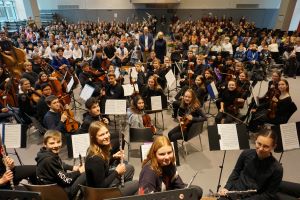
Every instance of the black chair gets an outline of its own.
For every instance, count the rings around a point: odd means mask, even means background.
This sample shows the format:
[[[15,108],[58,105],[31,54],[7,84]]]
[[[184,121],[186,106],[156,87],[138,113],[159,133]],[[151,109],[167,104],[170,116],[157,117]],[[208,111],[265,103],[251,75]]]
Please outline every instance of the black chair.
[[[84,199],[87,200],[102,200],[112,198],[120,197],[122,196],[121,192],[119,188],[96,188],[80,185],[80,188],[83,194]]]
[[[129,133],[128,151],[128,162],[130,156],[129,156],[131,149],[131,143],[136,142],[136,143],[139,142],[141,143],[146,142],[153,142],[153,134],[151,130],[151,128],[130,128]]]
[[[199,150],[199,149],[195,147],[198,151],[203,151],[202,140],[201,141],[201,136],[200,134],[202,133],[203,129],[204,122],[195,122],[197,123],[193,123],[187,135],[188,136],[183,139],[182,140],[181,145],[183,148],[186,156],[188,153],[186,146],[186,143],[193,138],[197,136],[199,137],[200,147],[201,145],[201,150]]]
[[[41,200],[41,193],[39,192],[24,191],[12,190],[0,190],[1,197],[0,198],[2,200]]]

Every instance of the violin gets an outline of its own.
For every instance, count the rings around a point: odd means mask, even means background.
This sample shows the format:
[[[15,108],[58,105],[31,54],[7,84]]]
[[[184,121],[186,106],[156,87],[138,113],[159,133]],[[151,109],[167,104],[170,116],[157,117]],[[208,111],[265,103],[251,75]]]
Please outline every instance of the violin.
[[[74,113],[69,109],[62,109],[62,111],[67,117],[66,121],[65,122],[65,128],[68,133],[73,133],[77,131],[79,127],[79,123],[74,117]]]
[[[179,124],[180,122],[180,126],[183,132],[187,129],[187,127],[190,123],[191,122],[187,117],[187,115],[186,115],[181,118]]]
[[[274,89],[273,91],[273,95],[271,99],[270,97],[270,106],[268,110],[269,110],[268,115],[267,113],[268,118],[273,119],[276,117],[277,105],[279,104],[273,100],[274,97],[278,99],[279,99],[280,95],[280,91],[278,89]]]
[[[150,116],[147,114],[145,114],[142,116],[143,122],[144,127],[150,128],[153,134],[157,133],[156,132],[156,129],[154,125],[152,124]]]
[[[28,92],[30,99],[32,103],[37,104],[42,96],[42,91],[40,90],[29,90]]]
[[[194,82],[193,77],[194,73],[191,72],[194,72],[195,68],[194,70],[195,67],[193,62],[189,62],[188,67],[188,74],[187,72],[188,76],[188,84],[190,88],[192,84],[193,86]]]

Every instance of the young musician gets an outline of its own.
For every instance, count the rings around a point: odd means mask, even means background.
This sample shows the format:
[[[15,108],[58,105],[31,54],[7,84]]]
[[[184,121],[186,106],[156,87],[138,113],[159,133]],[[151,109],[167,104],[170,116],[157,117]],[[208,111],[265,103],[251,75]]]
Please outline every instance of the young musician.
[[[86,176],[84,172],[86,167],[82,166],[71,166],[63,162],[59,156],[60,151],[62,146],[62,137],[60,132],[56,130],[48,130],[44,136],[43,142],[43,146],[37,154],[37,156],[35,159],[37,163],[36,174],[39,184],[53,184],[55,183],[64,188],[65,191],[67,192],[70,199],[74,198],[79,190],[79,184],[85,184]]]
[[[11,189],[16,185],[18,185],[21,180],[24,179],[29,179],[31,184],[36,184],[36,175],[35,170],[36,172],[36,167],[33,165],[27,165],[15,166],[14,160],[10,157],[3,154],[4,152],[5,154],[4,146],[0,146],[0,192],[1,194],[1,189]]]
[[[68,60],[67,59],[63,57],[64,49],[63,47],[59,47],[56,49],[57,55],[58,56],[54,56],[51,64],[54,68],[56,70],[60,70],[70,68],[70,64]]]
[[[256,139],[255,144],[256,149],[244,150],[239,157],[235,166],[224,188],[220,189],[218,193],[222,196],[220,200],[231,199],[237,199],[237,195],[233,195],[229,194],[229,191],[239,191],[256,190],[256,192],[246,194],[241,196],[241,199],[249,199],[270,200],[277,199],[275,196],[283,177],[283,169],[281,165],[272,154],[272,152],[276,146],[277,141],[277,137],[275,133],[270,129],[262,129],[259,133]]]
[[[20,85],[20,88],[18,96],[19,114],[22,119],[24,120],[25,124],[30,124],[31,122],[30,116],[34,116],[36,112],[36,110],[34,106],[31,101],[31,96],[33,89],[32,87],[31,89],[30,81],[25,78],[23,78],[19,81]]]
[[[158,84],[164,89],[166,87],[167,81],[165,77],[166,73],[167,73],[165,68],[164,68],[160,65],[160,61],[159,59],[155,59],[154,61],[153,59],[153,75],[157,80]]]
[[[38,80],[35,83],[35,90],[41,90],[41,85],[47,83],[47,84],[51,85],[50,81],[53,80],[57,80],[56,77],[48,77],[48,75],[43,71],[41,72],[40,72],[38,76]]]
[[[121,150],[114,154],[111,154],[111,148],[110,133],[107,127],[103,122],[96,121],[91,124],[89,129],[90,139],[90,145],[88,149],[85,165],[86,173],[86,178],[87,186],[91,187],[102,188],[106,188],[119,186],[122,182],[121,179],[125,180],[124,181],[124,187],[120,187],[121,193],[125,196],[136,194],[138,187],[137,181],[132,181],[134,174],[134,167],[128,164],[120,163],[120,159],[124,159],[124,152],[125,151]],[[115,166],[115,168],[111,167]]]
[[[65,126],[65,121],[66,121],[68,117],[65,113],[61,114],[61,104],[56,96],[52,95],[46,97],[45,100],[49,108],[49,110],[45,115],[43,120],[43,124],[45,128],[55,130],[57,130],[63,133],[66,133]]]
[[[161,87],[158,83],[156,77],[152,76],[151,75],[148,79],[148,83],[147,86],[145,86],[141,92],[141,95],[145,101],[146,105],[146,108],[150,106],[151,104],[151,96],[165,96]]]
[[[278,86],[278,90],[274,91],[270,97],[268,103],[258,107],[257,109],[252,109],[253,115],[252,113],[252,118],[249,124],[249,127],[252,132],[256,132],[260,126],[266,123],[276,124],[277,125],[287,123],[293,111],[292,99],[289,93],[289,84],[287,80],[283,79],[279,81]]]
[[[178,152],[177,140],[187,138],[189,133],[190,128],[195,124],[193,123],[206,121],[207,119],[205,115],[202,111],[200,107],[200,103],[197,98],[195,93],[192,89],[188,89],[184,94],[178,111],[178,119],[180,123],[180,124],[171,130],[168,134],[170,141],[174,142],[174,146],[175,152]],[[179,166],[179,160],[176,160],[176,161]]]
[[[227,85],[227,87],[221,94],[219,111],[215,119],[215,123],[217,124],[224,123],[230,123],[234,121],[233,117],[237,117],[239,113],[239,108],[240,103],[244,103],[245,100],[241,98],[241,94],[240,93],[237,89],[237,85],[235,81],[234,80],[230,80]]]
[[[24,65],[25,71],[22,75],[22,78],[25,78],[29,80],[31,85],[34,86],[36,81],[38,80],[38,74],[33,71],[32,68],[32,63],[28,61],[23,63],[25,64]]]
[[[41,85],[41,87],[42,95],[38,102],[36,107],[37,109],[36,117],[38,121],[42,124],[43,124],[43,121],[44,117],[49,110],[49,106],[47,104],[45,99],[52,94],[52,90],[50,85],[47,83],[45,83]]]
[[[177,171],[175,164],[175,157],[173,149],[170,140],[165,136],[159,136],[155,138],[155,139],[150,149],[146,159],[142,162],[142,169],[140,173],[139,180],[139,194],[141,195],[149,193],[166,191],[169,190],[182,189],[186,187],[186,184],[182,180]],[[199,200],[201,198],[203,193],[201,188],[197,186],[191,186],[194,188]]]

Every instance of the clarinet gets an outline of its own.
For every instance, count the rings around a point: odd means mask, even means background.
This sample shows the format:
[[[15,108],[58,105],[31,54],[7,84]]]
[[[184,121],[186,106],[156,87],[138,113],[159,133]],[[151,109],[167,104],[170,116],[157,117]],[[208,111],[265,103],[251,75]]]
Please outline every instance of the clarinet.
[[[2,159],[4,164],[6,168],[6,171],[10,170],[10,169],[7,162],[6,163],[7,154],[5,145],[2,145],[2,152],[3,158]],[[16,190],[15,189],[14,183],[12,178],[10,181],[10,185],[12,190]]]
[[[122,133],[122,126],[120,123],[119,136],[119,146],[120,144],[119,148],[122,153],[123,148],[122,147],[123,140],[122,139],[123,134]],[[121,185],[119,186],[124,187],[124,181],[125,183],[124,177],[124,173],[121,177]],[[120,164],[124,164],[124,159],[122,155],[121,154],[120,160]]]

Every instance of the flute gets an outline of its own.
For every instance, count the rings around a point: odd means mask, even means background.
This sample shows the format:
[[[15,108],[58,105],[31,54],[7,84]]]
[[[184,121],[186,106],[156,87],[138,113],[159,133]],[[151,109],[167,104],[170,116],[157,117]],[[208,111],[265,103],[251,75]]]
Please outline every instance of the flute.
[[[120,145],[119,147],[121,152],[123,152],[122,143],[123,142],[122,137],[123,133],[122,135],[122,126],[120,123],[119,136],[119,145]],[[125,183],[124,178],[124,173],[121,177],[121,185],[119,186],[124,187],[124,181]],[[122,156],[121,154],[120,160],[120,164],[123,164],[124,162],[123,154]]]
[[[6,168],[6,171],[9,171],[10,169],[7,162],[6,163],[7,154],[5,145],[2,145],[2,152],[3,158],[2,159],[4,164]],[[15,189],[14,183],[12,178],[10,181],[10,185],[12,190],[16,190]]]

